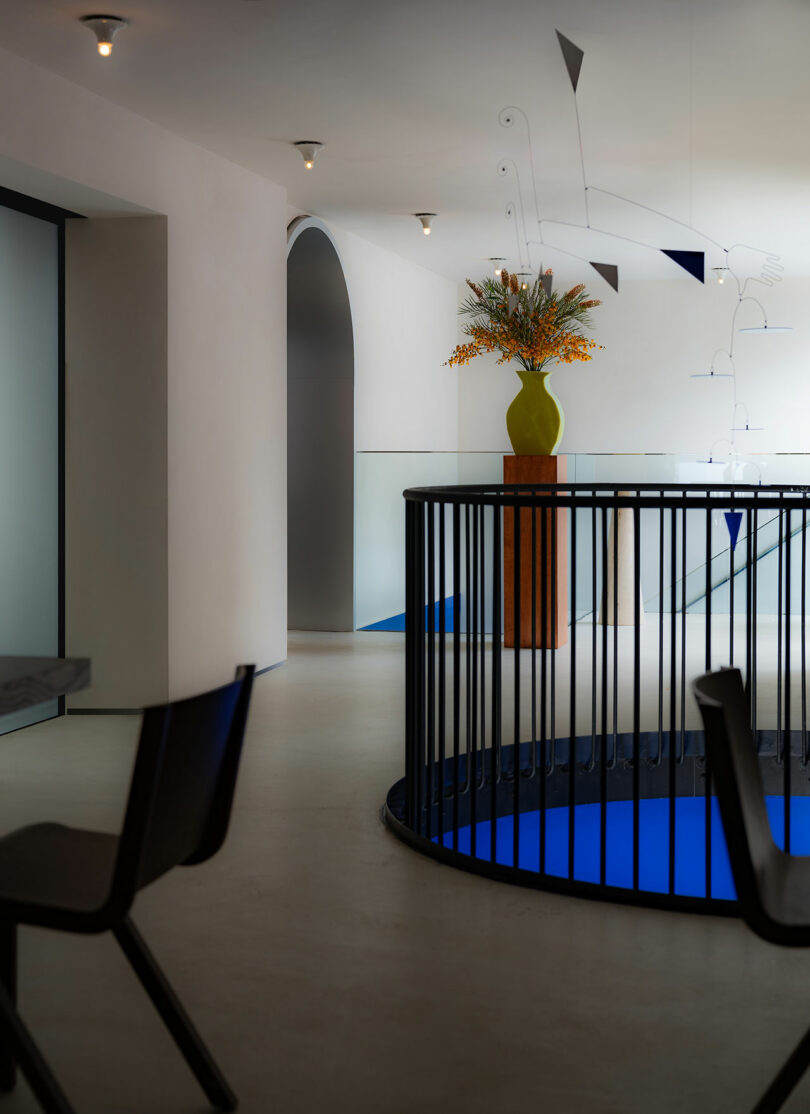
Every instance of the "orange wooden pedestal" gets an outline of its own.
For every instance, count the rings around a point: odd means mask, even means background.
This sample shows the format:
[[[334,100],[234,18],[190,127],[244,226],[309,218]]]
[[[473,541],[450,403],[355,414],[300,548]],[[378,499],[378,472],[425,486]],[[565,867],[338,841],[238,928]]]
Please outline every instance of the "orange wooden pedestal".
[[[565,510],[535,511],[535,621],[534,640],[532,633],[532,509],[520,509],[520,590],[519,595],[520,647],[555,648],[566,643],[568,638],[567,515]],[[565,457],[504,455],[504,484],[537,484],[538,493],[542,493],[543,485],[562,483],[567,479],[567,462]],[[515,602],[514,598],[515,548],[514,509],[504,508],[504,644],[509,648],[515,646]],[[544,514],[546,539],[545,582],[543,576],[543,518]],[[556,514],[556,540],[552,529]]]

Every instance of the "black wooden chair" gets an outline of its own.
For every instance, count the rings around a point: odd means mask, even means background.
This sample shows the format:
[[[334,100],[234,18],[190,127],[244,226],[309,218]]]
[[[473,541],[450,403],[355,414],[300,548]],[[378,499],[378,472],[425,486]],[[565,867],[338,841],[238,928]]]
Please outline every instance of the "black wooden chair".
[[[235,681],[199,696],[145,709],[121,836],[45,823],[21,828],[0,839],[0,1090],[13,1089],[17,1063],[46,1114],[73,1114],[73,1109],[16,1010],[16,927],[23,923],[73,932],[98,933],[111,929],[213,1106],[226,1112],[236,1109],[236,1098],[128,915],[137,891],[179,864],[192,865],[210,858],[222,846],[228,827],[255,667],[240,666]]]
[[[792,856],[779,849],[774,842],[766,809],[763,781],[750,724],[749,706],[739,669],[730,669],[702,676],[692,683],[704,723],[707,753],[724,828],[740,911],[748,926],[762,938],[777,945],[810,947],[810,856]],[[754,1114],[772,1114],[781,1108],[810,1063],[810,1033],[809,1029],[754,1109]]]

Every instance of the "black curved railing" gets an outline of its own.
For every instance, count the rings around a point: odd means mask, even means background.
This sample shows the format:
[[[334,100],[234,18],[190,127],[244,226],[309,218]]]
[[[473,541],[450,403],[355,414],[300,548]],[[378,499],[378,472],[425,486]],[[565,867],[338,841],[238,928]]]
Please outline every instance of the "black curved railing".
[[[704,670],[734,664],[743,669],[775,837],[789,851],[810,852],[810,746],[807,725],[806,640],[808,490],[788,487],[571,484],[427,488],[406,491],[406,776],[389,791],[386,821],[403,838],[446,862],[524,884],[625,901],[725,912],[733,910],[733,893],[703,748],[703,735],[688,684]]]

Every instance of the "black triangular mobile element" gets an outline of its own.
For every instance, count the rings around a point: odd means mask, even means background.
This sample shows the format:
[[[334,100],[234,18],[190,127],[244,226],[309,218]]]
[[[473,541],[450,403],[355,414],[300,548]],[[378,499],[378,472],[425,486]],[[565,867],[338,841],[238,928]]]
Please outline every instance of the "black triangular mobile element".
[[[665,254],[700,282],[704,284],[704,262],[705,256],[704,252],[698,251],[659,249]]]
[[[573,88],[574,92],[576,93],[580,72],[584,55],[583,51],[558,31],[556,31],[559,43]]]
[[[553,278],[552,274],[547,274],[541,273],[540,280],[546,297],[550,297],[552,292],[552,282]]]
[[[726,511],[724,515],[730,539],[732,552],[735,550],[738,538],[742,517],[742,511]]]
[[[611,287],[617,292],[619,291],[618,266],[616,265],[590,261],[590,264]]]

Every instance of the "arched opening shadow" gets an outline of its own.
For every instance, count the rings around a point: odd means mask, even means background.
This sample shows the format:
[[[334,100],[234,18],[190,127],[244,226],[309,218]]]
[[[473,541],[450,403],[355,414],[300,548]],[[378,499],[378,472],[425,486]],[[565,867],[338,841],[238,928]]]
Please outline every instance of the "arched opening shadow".
[[[292,629],[327,630],[352,630],[354,626],[353,573],[354,515],[354,354],[352,320],[348,294],[341,263],[328,232],[317,220],[303,217],[289,225],[287,269],[288,389],[288,627]]]

